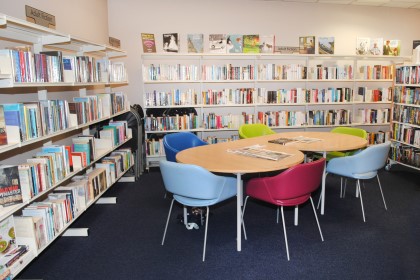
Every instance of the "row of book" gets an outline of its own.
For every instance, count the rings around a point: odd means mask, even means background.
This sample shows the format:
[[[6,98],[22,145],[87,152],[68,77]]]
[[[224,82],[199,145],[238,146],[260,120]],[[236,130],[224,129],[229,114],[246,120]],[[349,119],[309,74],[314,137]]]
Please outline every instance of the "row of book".
[[[393,108],[393,120],[399,122],[407,123],[408,124],[420,126],[420,110],[419,108],[406,106],[394,105]]]
[[[118,93],[105,93],[80,97],[74,97],[72,102],[65,100],[44,100],[18,103],[0,104],[0,145],[13,144],[22,142],[37,138],[84,124],[110,116],[123,111],[128,107],[128,102],[126,96],[120,92]]]
[[[96,83],[127,82],[127,75],[123,62],[113,62],[106,58],[102,58],[98,59],[91,56],[84,56],[66,55],[59,51],[46,51],[38,53],[33,53],[29,47],[0,50],[0,59],[2,74],[12,74],[14,82],[19,83]]]
[[[396,145],[395,143],[391,146],[390,157],[391,159],[395,161],[419,168],[420,168],[420,149],[418,148],[403,145],[398,143]]]
[[[221,115],[214,113],[203,114],[202,118],[192,113],[188,115],[163,116],[159,117],[149,116],[145,117],[144,125],[146,131],[158,131],[204,129],[236,129],[245,123],[264,123],[270,126],[293,126],[316,125],[348,125],[353,123],[370,124],[385,124],[389,123],[390,115],[390,110],[387,108],[378,109],[358,108],[354,117],[352,114],[352,110],[348,109],[327,110],[291,111],[287,110],[263,112],[261,111],[254,114],[243,113],[238,115],[232,114]]]
[[[391,137],[391,131],[380,131],[376,132],[368,132],[367,141],[368,139],[368,145],[380,144],[385,142],[390,141]]]
[[[397,123],[393,123],[392,132],[392,136],[394,140],[397,140],[403,142],[403,143],[413,145],[419,147],[420,145],[420,128],[416,127],[411,127],[403,124]]]
[[[396,83],[401,84],[420,84],[420,66],[418,65],[414,65],[412,66],[402,66],[397,68],[396,71]]]
[[[419,87],[413,88],[396,86],[394,91],[393,100],[396,103],[401,103],[415,105],[420,105],[420,89]]]
[[[358,93],[353,99],[353,89],[346,87],[340,87],[336,88],[330,87],[328,88],[311,89],[297,88],[287,89],[269,90],[265,88],[247,88],[225,89],[209,89],[201,92],[201,96],[193,89],[182,90],[178,89],[167,91],[155,91],[145,93],[145,97],[146,107],[163,106],[189,106],[212,105],[217,105],[274,104],[293,104],[316,103],[357,102],[389,102],[393,91],[391,87],[383,88],[370,89],[366,87],[358,87]]]
[[[201,65],[201,72],[197,65],[165,64],[152,64],[148,65],[143,65],[143,81],[199,81],[200,77],[202,81],[213,81],[236,80],[244,81],[253,80],[269,81],[284,80],[341,80],[346,81],[354,79],[353,70],[353,65],[338,65],[330,66],[318,65],[309,67],[299,64],[284,64],[286,65],[272,64],[244,65],[244,66],[228,64],[222,65]],[[393,77],[394,65],[376,65],[372,66],[366,65],[359,67],[359,71],[357,77],[364,80],[372,80],[387,79],[392,80]]]

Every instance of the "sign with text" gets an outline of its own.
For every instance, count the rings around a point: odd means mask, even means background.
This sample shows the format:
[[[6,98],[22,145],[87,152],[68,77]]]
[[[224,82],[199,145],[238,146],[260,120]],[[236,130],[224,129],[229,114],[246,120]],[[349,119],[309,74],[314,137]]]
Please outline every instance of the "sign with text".
[[[50,28],[55,29],[56,25],[55,16],[34,8],[27,5],[25,5],[25,8],[27,21],[31,22]]]
[[[120,40],[112,37],[109,37],[109,44],[114,47],[119,48],[121,47],[121,43]]]

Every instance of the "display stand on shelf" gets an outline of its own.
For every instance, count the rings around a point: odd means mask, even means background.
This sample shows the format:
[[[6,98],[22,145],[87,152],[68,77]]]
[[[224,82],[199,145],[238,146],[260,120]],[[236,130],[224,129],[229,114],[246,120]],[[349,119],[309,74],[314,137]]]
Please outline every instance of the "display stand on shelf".
[[[123,121],[112,120],[131,110],[126,95],[120,92],[113,92],[111,88],[129,83],[123,62],[113,62],[113,58],[127,55],[125,51],[109,46],[98,44],[15,18],[0,13],[0,113],[2,123],[0,129],[0,149],[1,163],[12,164],[8,167],[2,166],[1,172],[10,174],[10,182],[2,181],[0,187],[5,191],[13,190],[7,200],[2,197],[0,211],[0,228],[7,228],[8,232],[2,232],[1,236],[13,238],[13,242],[8,242],[6,249],[21,254],[14,256],[14,263],[0,255],[0,274],[9,274],[12,279],[57,238],[66,232],[74,221],[90,206],[101,201],[102,194],[118,181],[134,163],[134,157],[130,149],[120,147],[132,138],[132,133]],[[95,136],[91,128],[105,121],[109,127],[102,126]],[[1,93],[9,93],[13,87],[13,99],[2,97]],[[57,91],[66,92],[57,99]],[[105,203],[116,202],[115,198],[110,198]],[[24,94],[23,101],[17,97]],[[31,92],[35,88],[38,94]]]
[[[219,135],[223,140],[236,137],[239,126],[244,123],[263,123],[278,131],[286,129],[317,130],[328,130],[337,126],[356,126],[366,129],[370,134],[372,144],[383,141],[389,137],[389,128],[394,69],[394,64],[406,61],[407,57],[383,56],[327,55],[263,54],[142,54],[144,103],[146,111],[145,121],[147,154],[147,167],[155,164],[164,157],[163,146],[159,140],[164,134],[179,131],[194,131],[204,138],[216,139]],[[172,118],[147,114],[148,109],[187,107],[195,107],[197,114],[191,115],[181,115]]]
[[[389,163],[386,167],[389,171],[392,165],[397,164],[420,170],[420,65],[416,64],[406,64],[397,67],[396,76],[396,81],[393,101],[392,130],[392,145],[389,159]]]

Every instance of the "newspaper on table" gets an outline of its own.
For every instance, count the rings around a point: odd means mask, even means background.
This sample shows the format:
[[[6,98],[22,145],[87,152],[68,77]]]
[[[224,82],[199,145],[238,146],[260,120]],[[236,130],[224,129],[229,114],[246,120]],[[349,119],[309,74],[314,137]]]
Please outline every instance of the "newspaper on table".
[[[320,141],[322,141],[322,139],[306,137],[304,136],[296,136],[298,137],[284,138],[279,138],[271,140],[270,140],[267,142],[273,143],[285,145],[288,143],[310,143]]]
[[[246,156],[259,158],[276,161],[286,158],[292,155],[287,153],[275,151],[264,149],[264,146],[258,145],[252,145],[254,146],[250,146],[236,149],[229,149],[227,150],[228,152]]]

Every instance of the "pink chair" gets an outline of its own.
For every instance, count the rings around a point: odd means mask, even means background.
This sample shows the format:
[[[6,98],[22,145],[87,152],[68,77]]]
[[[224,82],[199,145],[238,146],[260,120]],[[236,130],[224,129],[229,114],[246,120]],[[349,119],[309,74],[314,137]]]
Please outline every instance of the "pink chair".
[[[321,229],[315,209],[311,194],[313,192],[320,186],[323,174],[323,170],[325,165],[325,159],[323,158],[316,161],[301,164],[294,166],[275,176],[271,177],[255,178],[250,180],[246,185],[246,197],[244,206],[243,215],[245,214],[245,208],[249,197],[261,200],[281,207],[282,221],[287,254],[288,261],[290,260],[288,246],[284,215],[283,206],[298,206],[310,200],[322,241],[324,241]]]

